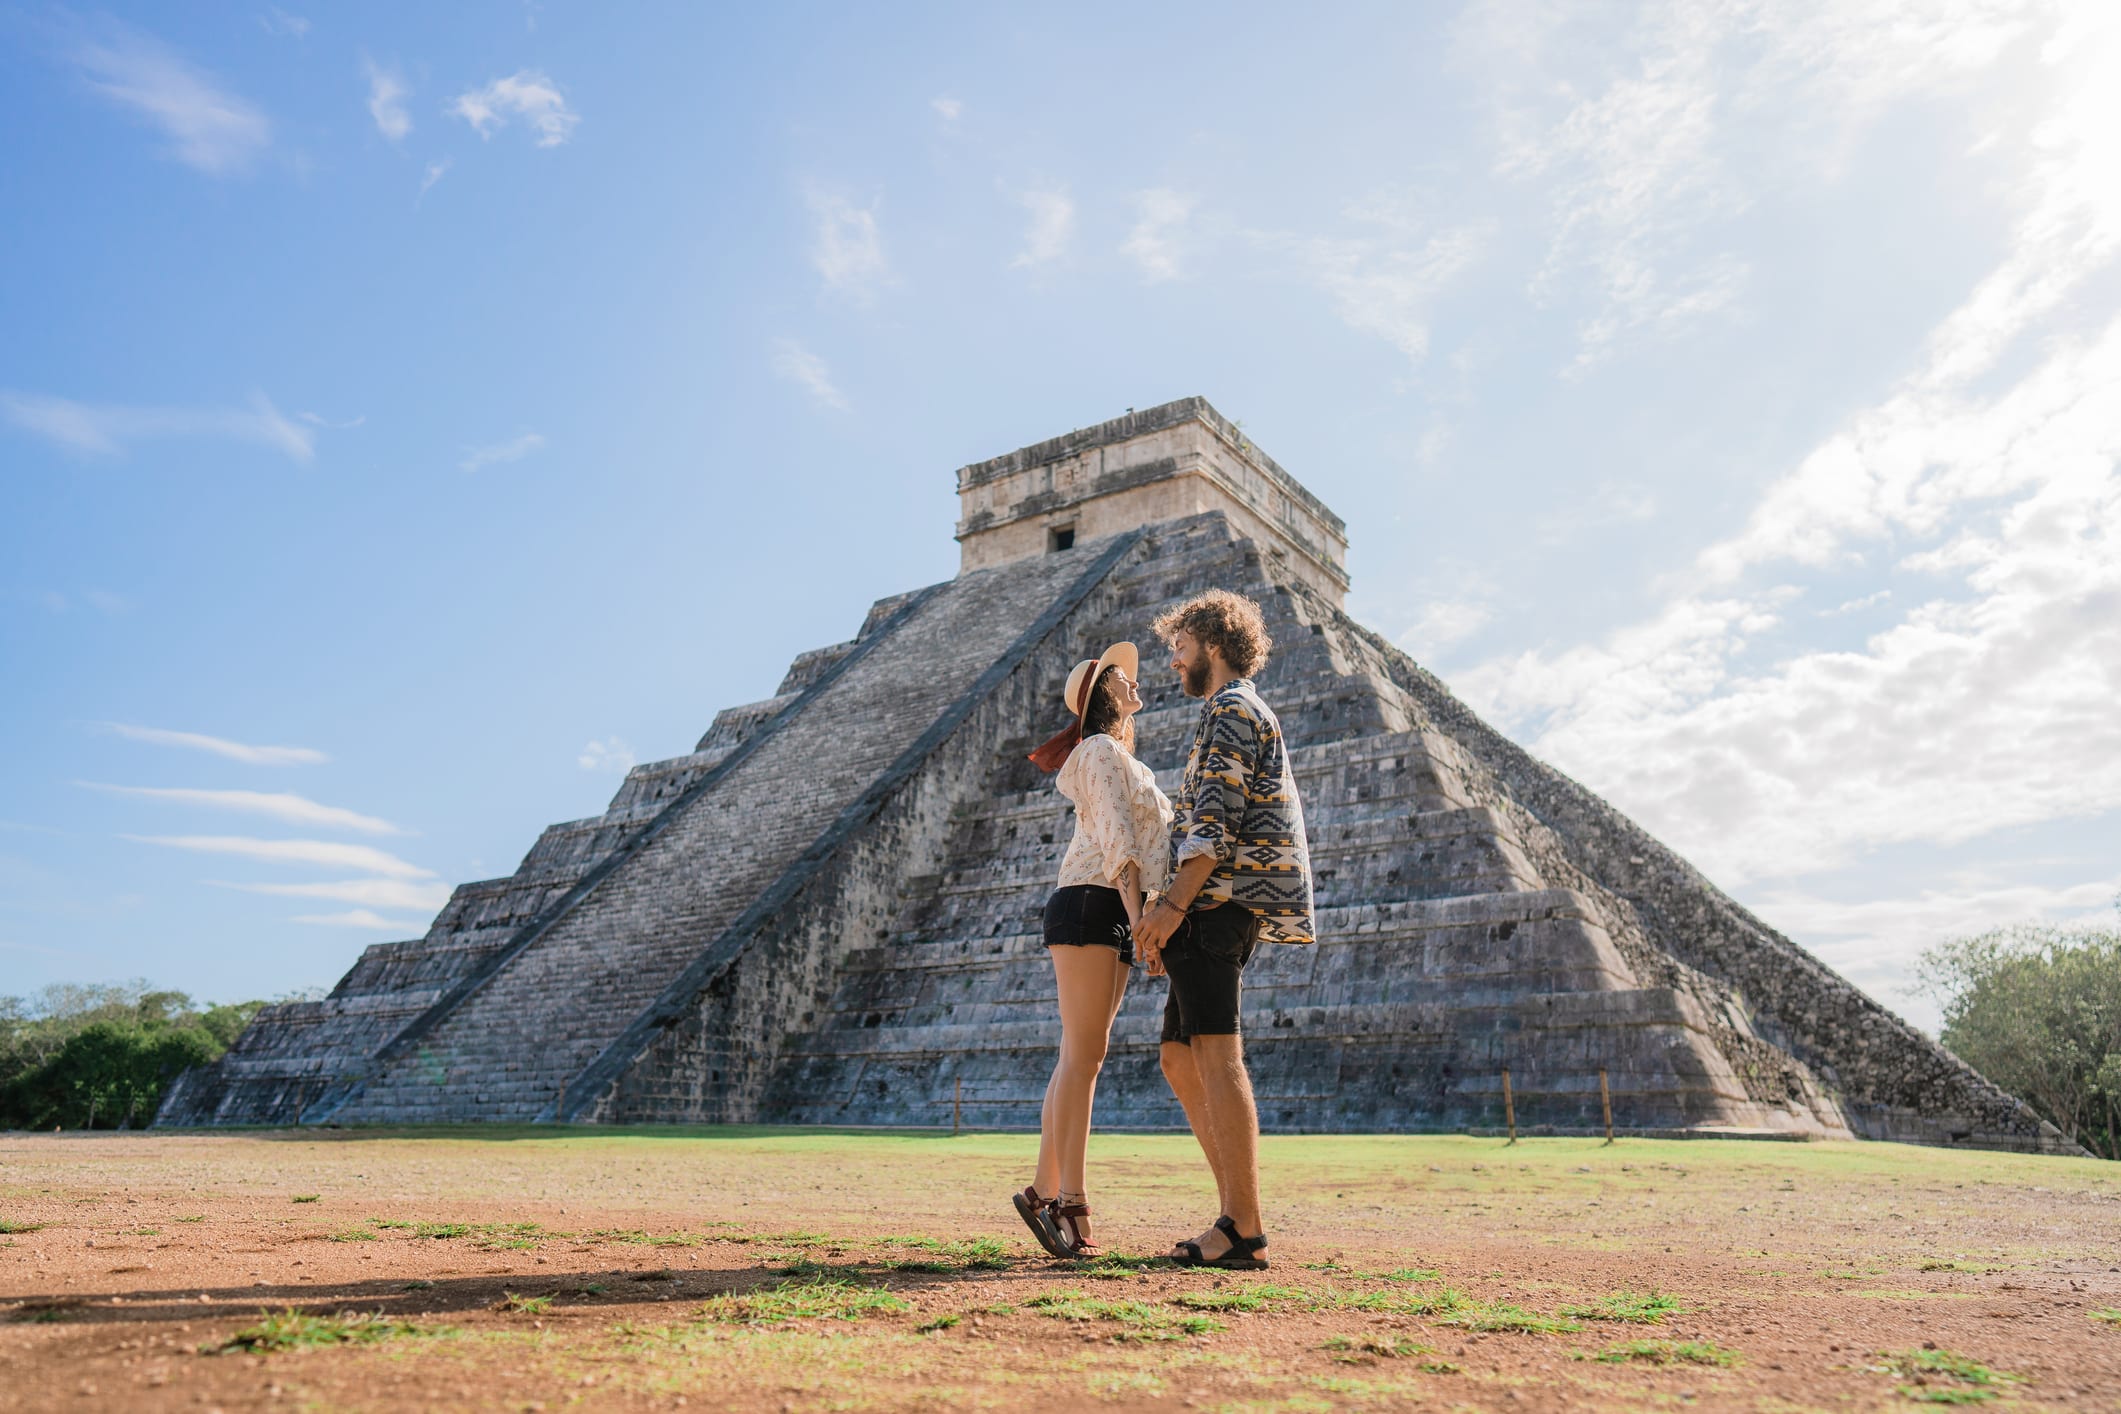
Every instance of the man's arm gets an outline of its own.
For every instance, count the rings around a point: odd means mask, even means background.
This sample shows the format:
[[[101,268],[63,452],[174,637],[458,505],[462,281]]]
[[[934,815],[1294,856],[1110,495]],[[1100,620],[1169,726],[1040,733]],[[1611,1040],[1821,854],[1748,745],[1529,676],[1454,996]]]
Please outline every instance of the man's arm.
[[[1215,855],[1202,853],[1189,857],[1180,866],[1169,888],[1133,928],[1133,937],[1149,975],[1163,975],[1161,951],[1184,918],[1193,900],[1212,874],[1217,862]]]

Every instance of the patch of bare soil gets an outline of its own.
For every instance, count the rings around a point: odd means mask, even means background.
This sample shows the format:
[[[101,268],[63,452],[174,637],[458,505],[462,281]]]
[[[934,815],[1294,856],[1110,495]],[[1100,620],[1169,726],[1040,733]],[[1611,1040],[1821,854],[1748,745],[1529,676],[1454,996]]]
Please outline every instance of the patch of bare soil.
[[[2110,1164],[1877,1146],[1489,1140],[1437,1137],[1268,1139],[1263,1159],[1274,1267],[1256,1275],[1183,1270],[1148,1260],[1214,1216],[1196,1148],[1179,1136],[1099,1136],[1092,1159],[1102,1238],[1119,1258],[1086,1267],[1040,1254],[1008,1207],[1035,1146],[1026,1136],[924,1136],[749,1131],[0,1136],[0,1409],[1094,1408],[1877,1409],[1941,1402],[2083,1410],[2121,1409],[2121,1185]]]

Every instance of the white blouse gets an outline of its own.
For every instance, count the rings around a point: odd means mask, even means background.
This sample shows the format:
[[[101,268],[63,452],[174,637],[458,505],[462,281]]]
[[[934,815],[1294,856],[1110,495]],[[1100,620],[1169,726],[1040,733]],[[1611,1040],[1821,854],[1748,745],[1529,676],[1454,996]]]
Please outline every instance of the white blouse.
[[[1075,748],[1057,775],[1058,790],[1076,807],[1076,830],[1061,864],[1058,886],[1093,885],[1118,888],[1124,866],[1131,861],[1138,869],[1138,881],[1145,892],[1160,892],[1169,885],[1171,804],[1155,783],[1154,773],[1106,734],[1088,736]]]

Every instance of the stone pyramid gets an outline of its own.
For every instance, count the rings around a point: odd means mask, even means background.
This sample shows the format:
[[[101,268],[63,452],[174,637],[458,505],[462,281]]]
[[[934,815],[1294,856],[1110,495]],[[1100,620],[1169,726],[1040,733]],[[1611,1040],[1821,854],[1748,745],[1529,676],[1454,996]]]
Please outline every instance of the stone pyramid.
[[[1345,614],[1344,523],[1203,400],[1187,398],[960,469],[962,570],[955,579],[876,602],[853,640],[798,655],[774,698],[722,711],[691,754],[634,768],[603,816],[548,827],[511,877],[461,885],[423,938],[371,946],[326,999],[269,1007],[222,1060],[181,1077],[157,1117],[161,1125],[553,1121],[937,1125],[1034,1127],[1058,1032],[1038,918],[1071,828],[1069,808],[1024,757],[1053,727],[1058,688],[1070,665],[1116,637],[1139,639],[1159,608],[1209,586],[1239,589],[1265,606],[1277,648],[1259,683],[1281,717],[1307,807],[1322,940],[1313,949],[1269,948],[1246,976],[1247,1047],[1265,1128],[1286,1132],[1499,1128],[1507,1068],[1518,1125],[1530,1132],[1587,1132],[1602,1125],[1601,1072],[1621,1131],[1863,1137],[2022,1150],[2070,1150],[2056,1130],[1733,902],[1648,833],[1487,726],[1413,661]],[[1183,1122],[1154,1065],[1163,983],[1137,976],[1118,1020],[1098,1102],[1101,1126],[1174,1128]],[[1199,706],[1151,670],[1138,727],[1143,758],[1172,786]]]

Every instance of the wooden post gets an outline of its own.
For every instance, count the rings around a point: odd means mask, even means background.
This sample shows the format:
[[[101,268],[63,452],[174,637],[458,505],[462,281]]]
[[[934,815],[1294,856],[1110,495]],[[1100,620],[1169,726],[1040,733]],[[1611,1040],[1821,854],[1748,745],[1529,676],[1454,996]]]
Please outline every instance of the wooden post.
[[[1607,1072],[1605,1068],[1600,1068],[1599,1072],[1601,1099],[1605,1131],[1605,1144],[1610,1145],[1614,1143],[1613,1125]]]
[[[957,1137],[961,1131],[962,1079],[961,1075],[956,1078],[953,1102],[953,1137]]]
[[[1517,1141],[1513,1096],[1509,1069],[1505,1066],[1502,1071],[1502,1085],[1509,1145],[1514,1145]]]

